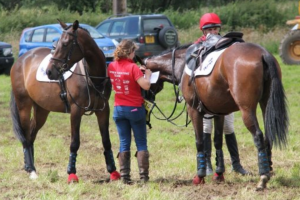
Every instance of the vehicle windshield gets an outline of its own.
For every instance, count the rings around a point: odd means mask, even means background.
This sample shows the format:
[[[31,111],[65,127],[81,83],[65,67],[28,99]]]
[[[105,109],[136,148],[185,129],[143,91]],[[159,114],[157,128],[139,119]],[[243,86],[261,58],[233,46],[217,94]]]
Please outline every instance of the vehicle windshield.
[[[82,27],[88,30],[92,38],[95,39],[104,38],[104,36],[102,35],[93,27],[85,25],[82,25]]]

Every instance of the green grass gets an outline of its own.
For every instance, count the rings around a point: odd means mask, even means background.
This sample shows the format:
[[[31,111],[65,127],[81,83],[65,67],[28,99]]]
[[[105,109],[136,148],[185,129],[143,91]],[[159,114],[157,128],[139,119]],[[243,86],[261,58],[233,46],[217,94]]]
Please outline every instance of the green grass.
[[[0,140],[0,199],[122,199],[127,200],[138,199],[176,199],[180,200],[187,199],[298,199],[300,194],[300,164],[299,153],[300,149],[298,140],[300,131],[299,97],[300,93],[299,80],[300,66],[285,66],[276,55],[282,69],[284,87],[287,95],[290,117],[289,144],[286,150],[273,149],[273,158],[275,174],[268,184],[268,188],[263,192],[256,192],[254,189],[258,181],[257,152],[251,135],[245,127],[241,118],[240,112],[235,113],[235,130],[239,146],[241,161],[244,167],[253,172],[256,176],[243,177],[231,172],[230,159],[226,147],[224,147],[226,171],[224,184],[216,184],[211,181],[211,177],[206,177],[206,186],[194,186],[190,183],[196,172],[196,151],[193,130],[191,123],[188,127],[181,127],[175,126],[165,121],[157,120],[152,114],[151,121],[153,128],[148,130],[148,142],[150,154],[150,181],[147,185],[141,186],[136,184],[131,186],[124,185],[119,182],[102,183],[109,176],[106,171],[101,140],[95,116],[83,116],[81,128],[81,145],[78,152],[77,167],[77,174],[80,180],[79,184],[68,185],[66,169],[68,162],[70,135],[69,114],[51,113],[46,123],[38,134],[35,144],[35,163],[39,177],[36,181],[29,180],[28,175],[23,169],[23,158],[22,147],[13,134],[9,108],[10,90],[10,78],[6,76],[0,76],[0,125],[1,129]],[[171,84],[166,83],[163,92],[159,93],[156,103],[167,116],[171,113],[174,103],[174,93]],[[110,124],[110,131],[114,154],[116,156],[119,145],[118,135],[112,118]],[[138,180],[138,171],[136,158],[132,156],[132,180]],[[174,122],[179,125],[185,125],[185,114]],[[263,129],[260,111],[258,110],[260,127]],[[175,115],[181,111],[183,104],[180,104]],[[133,141],[132,150],[133,154],[136,148]],[[161,117],[158,111],[154,110],[156,116]],[[119,165],[116,159],[118,170]]]

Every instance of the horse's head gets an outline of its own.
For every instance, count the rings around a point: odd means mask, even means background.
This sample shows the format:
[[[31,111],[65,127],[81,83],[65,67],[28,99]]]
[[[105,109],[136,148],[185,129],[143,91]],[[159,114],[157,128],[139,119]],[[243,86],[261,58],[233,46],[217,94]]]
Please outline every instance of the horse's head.
[[[162,81],[163,83],[164,81],[178,85],[180,83],[181,77],[185,64],[185,55],[187,48],[192,44],[187,44],[179,47],[162,52],[161,54],[146,58],[144,60],[145,65],[147,69],[149,69],[154,72],[156,71],[160,71],[160,75],[159,78],[160,82],[159,83],[156,87],[156,89],[160,88],[160,89],[156,91],[160,91],[163,87]]]
[[[73,65],[75,63],[81,60],[84,56],[84,48],[82,44],[83,40],[89,37],[85,36],[90,34],[83,29],[79,29],[79,22],[76,20],[72,25],[68,26],[64,23],[58,20],[61,26],[64,30],[55,48],[55,50],[47,68],[46,73],[49,79],[58,79],[62,74],[70,69]],[[84,34],[84,37],[81,36]]]

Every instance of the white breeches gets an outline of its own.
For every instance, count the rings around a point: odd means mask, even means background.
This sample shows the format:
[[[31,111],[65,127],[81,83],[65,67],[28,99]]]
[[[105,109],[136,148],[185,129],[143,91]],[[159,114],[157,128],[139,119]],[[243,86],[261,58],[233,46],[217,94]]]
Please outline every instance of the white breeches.
[[[232,113],[227,115],[226,115],[224,119],[224,123],[223,132],[225,134],[230,134],[234,132],[234,113]],[[213,128],[213,118],[211,119],[207,119],[203,118],[203,132],[206,133],[210,133],[211,135]],[[204,116],[211,117],[211,115],[210,115],[206,115]]]

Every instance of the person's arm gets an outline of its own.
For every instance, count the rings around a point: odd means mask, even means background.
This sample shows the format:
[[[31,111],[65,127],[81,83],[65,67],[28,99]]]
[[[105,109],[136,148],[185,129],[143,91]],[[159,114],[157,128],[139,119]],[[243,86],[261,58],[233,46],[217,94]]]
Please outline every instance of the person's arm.
[[[145,90],[149,90],[151,85],[150,80],[150,78],[152,73],[150,69],[146,69],[145,72],[145,77],[143,77],[143,76],[138,79],[137,82],[140,86],[141,88]]]

